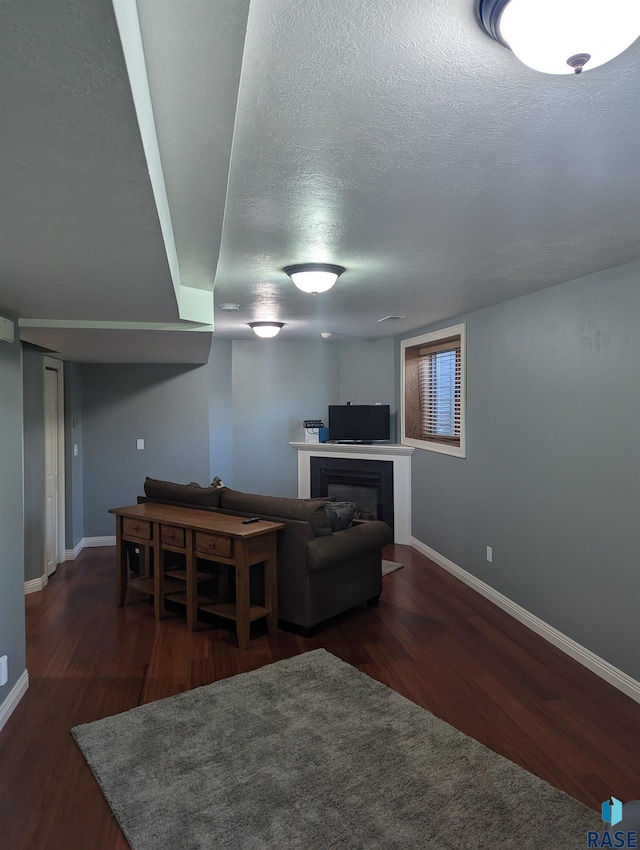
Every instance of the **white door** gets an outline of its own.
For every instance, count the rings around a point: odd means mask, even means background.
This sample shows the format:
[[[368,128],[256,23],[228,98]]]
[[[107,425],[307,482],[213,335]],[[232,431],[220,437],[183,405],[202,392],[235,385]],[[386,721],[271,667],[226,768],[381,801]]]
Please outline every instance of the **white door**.
[[[47,576],[51,575],[56,569],[58,560],[59,542],[59,484],[58,451],[59,442],[58,427],[58,374],[55,369],[45,368],[44,379],[44,430],[45,452],[45,559]]]

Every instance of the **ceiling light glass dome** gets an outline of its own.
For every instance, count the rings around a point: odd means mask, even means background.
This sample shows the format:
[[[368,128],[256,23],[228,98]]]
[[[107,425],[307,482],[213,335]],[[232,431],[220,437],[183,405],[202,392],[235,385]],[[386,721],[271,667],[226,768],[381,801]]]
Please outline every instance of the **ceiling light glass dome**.
[[[551,74],[571,74],[593,69],[609,61],[627,49],[640,35],[640,0],[573,0],[479,0],[478,13],[483,26],[492,37],[509,47],[523,63],[540,72]]]
[[[317,294],[329,290],[335,283],[337,278],[346,270],[341,266],[323,263],[305,263],[288,266],[284,268],[285,273],[289,275],[296,286],[303,291],[312,294]]]
[[[280,322],[260,321],[248,323],[256,335],[261,338],[272,338],[277,336],[284,324]]]

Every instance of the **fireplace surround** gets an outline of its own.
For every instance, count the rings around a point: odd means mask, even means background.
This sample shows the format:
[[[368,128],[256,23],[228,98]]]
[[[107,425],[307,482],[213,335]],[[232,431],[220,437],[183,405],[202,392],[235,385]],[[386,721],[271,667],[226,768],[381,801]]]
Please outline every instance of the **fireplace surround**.
[[[382,520],[394,529],[393,480],[393,462],[385,460],[373,460],[361,458],[310,456],[311,498],[325,496],[332,497],[337,501],[348,501],[356,504],[356,520]]]
[[[298,464],[298,497],[309,498],[312,494],[312,461],[322,461],[321,468],[329,466],[326,462],[332,459],[342,460],[384,462],[390,464],[391,480],[391,512],[383,508],[383,516],[379,517],[393,528],[395,543],[411,544],[411,456],[415,448],[409,446],[387,443],[364,445],[324,443],[311,443],[291,442],[290,445],[297,450]],[[326,495],[335,495],[338,501],[353,501],[358,504],[359,499],[345,497],[348,491],[332,489],[329,493],[329,485],[333,488],[340,487],[343,483],[334,479],[328,483]],[[354,488],[361,487],[371,489],[371,479],[361,473],[344,486]],[[376,467],[372,466],[365,470],[377,473]],[[376,503],[376,512],[382,508]],[[364,495],[356,491],[354,495]]]

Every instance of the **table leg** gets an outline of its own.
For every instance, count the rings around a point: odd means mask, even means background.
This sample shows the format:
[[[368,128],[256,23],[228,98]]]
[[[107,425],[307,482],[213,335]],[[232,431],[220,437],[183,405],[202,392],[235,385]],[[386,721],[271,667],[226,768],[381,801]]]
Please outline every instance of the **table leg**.
[[[196,559],[194,558],[193,531],[186,529],[186,585],[187,603],[186,607],[187,617],[187,627],[190,632],[195,630],[197,619],[197,588],[196,565]]]
[[[164,573],[163,552],[160,543],[160,527],[159,523],[153,523],[153,534],[152,539],[154,571],[154,613],[156,621],[162,619],[164,612]]]
[[[236,559],[235,564],[236,586],[236,625],[238,645],[241,650],[249,647],[250,629],[250,586],[249,567],[247,563],[244,541],[236,541]]]
[[[150,559],[149,546],[140,544],[139,546],[138,544],[140,577],[150,578]]]
[[[277,575],[276,534],[274,531],[270,536],[269,547],[269,557],[264,561],[265,584],[265,606],[270,612],[266,618],[267,626],[269,634],[276,634],[278,631],[278,598]]]
[[[116,516],[116,603],[118,607],[123,606],[126,598],[128,573],[127,552],[126,546],[122,539],[123,519],[121,516]]]

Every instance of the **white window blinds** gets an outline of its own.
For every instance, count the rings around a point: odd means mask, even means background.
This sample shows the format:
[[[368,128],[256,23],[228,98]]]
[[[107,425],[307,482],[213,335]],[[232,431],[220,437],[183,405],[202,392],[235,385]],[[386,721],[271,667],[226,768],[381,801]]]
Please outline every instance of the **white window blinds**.
[[[461,356],[460,337],[421,348],[419,352],[419,383],[421,431],[426,436],[437,439],[459,441],[461,429]]]

